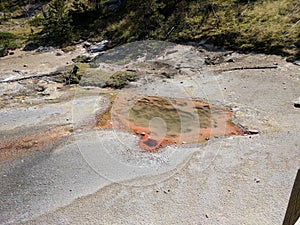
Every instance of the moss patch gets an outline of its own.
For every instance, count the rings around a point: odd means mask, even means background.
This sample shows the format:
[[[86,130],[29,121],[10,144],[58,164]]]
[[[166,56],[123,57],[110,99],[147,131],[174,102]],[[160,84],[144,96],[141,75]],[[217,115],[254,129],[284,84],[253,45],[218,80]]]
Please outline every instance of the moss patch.
[[[106,81],[105,86],[106,87],[110,87],[118,89],[125,87],[129,82],[136,81],[138,78],[138,74],[126,71],[119,71],[115,73]]]
[[[79,68],[78,72],[74,74],[71,73],[71,72],[74,67],[74,65],[70,65],[60,69],[59,72],[62,72],[62,74],[55,77],[52,79],[56,82],[70,84],[79,84],[82,78],[82,77],[88,69],[89,68],[89,64],[85,63],[79,63],[77,64],[76,64]]]

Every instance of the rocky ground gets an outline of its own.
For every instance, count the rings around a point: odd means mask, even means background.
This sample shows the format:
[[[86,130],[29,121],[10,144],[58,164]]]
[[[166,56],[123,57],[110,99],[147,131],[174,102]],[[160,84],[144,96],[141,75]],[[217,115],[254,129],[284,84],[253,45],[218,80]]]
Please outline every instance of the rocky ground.
[[[74,65],[72,59],[87,53],[81,44],[74,51],[67,53],[54,49],[44,52],[19,52],[0,59],[0,116],[0,178],[0,224],[252,224],[282,224],[295,177],[300,164],[299,146],[300,110],[294,102],[300,95],[300,67],[286,61],[279,56],[258,54],[242,54],[188,45],[177,45],[163,42],[148,41],[133,43],[103,52],[89,65],[80,65],[82,78],[78,85],[67,85],[55,82],[50,76],[13,82],[5,82],[5,80],[53,72]],[[100,129],[96,127],[98,115],[105,113],[115,97],[129,94],[198,100],[230,108],[235,114],[233,122],[247,131],[248,135],[213,137],[202,143],[172,145],[153,153],[145,153],[139,149],[137,136],[118,129]],[[121,89],[104,88],[107,80],[117,71],[128,71],[138,74],[137,78]]]

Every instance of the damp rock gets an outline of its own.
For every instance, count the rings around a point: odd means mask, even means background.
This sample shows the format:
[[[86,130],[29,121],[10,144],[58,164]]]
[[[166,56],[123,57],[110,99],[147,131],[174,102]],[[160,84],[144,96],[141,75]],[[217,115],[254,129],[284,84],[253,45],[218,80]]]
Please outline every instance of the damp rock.
[[[77,56],[77,57],[71,60],[75,63],[81,62],[79,63],[89,63],[93,61],[93,58],[89,56],[83,55],[79,55],[81,56]]]
[[[30,43],[27,43],[23,49],[23,51],[32,51],[37,49],[41,46],[37,43],[33,42],[28,42]]]
[[[88,52],[91,53],[96,53],[104,51],[106,49],[108,42],[108,40],[104,40],[98,43],[96,43],[92,45],[88,48]]]
[[[8,49],[6,48],[1,48],[0,51],[0,57],[3,57],[8,55]]]
[[[260,179],[258,178],[256,178],[254,179],[255,183],[260,183]]]
[[[86,42],[83,44],[83,48],[88,49],[90,48],[92,44],[90,42]]]
[[[299,99],[294,100],[293,103],[295,108],[300,108],[300,97],[297,98]]]
[[[293,64],[299,66],[300,66],[300,61],[294,61]]]
[[[250,135],[260,134],[259,133],[259,131],[255,129],[248,129],[246,133]]]

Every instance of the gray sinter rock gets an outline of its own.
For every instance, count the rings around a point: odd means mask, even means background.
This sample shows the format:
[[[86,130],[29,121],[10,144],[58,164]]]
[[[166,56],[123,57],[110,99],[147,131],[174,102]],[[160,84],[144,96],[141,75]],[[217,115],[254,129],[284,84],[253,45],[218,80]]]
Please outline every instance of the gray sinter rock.
[[[94,53],[101,52],[105,50],[108,43],[108,40],[104,40],[98,43],[93,44],[87,43],[85,43],[83,47],[85,47],[89,53]]]
[[[38,47],[35,51],[35,52],[40,53],[50,52],[55,50],[55,48],[51,46],[42,46]]]

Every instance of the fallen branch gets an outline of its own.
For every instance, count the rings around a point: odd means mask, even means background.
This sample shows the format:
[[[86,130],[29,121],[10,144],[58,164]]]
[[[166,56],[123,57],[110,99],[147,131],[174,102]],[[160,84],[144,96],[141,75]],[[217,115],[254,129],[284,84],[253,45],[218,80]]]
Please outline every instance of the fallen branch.
[[[44,74],[29,76],[23,77],[11,79],[5,80],[0,80],[0,83],[5,83],[16,82],[24,80],[39,78],[46,77],[56,76],[58,75],[65,74],[62,72],[53,72],[48,74]]]
[[[228,71],[243,70],[253,70],[268,69],[276,69],[279,67],[275,65],[271,65],[273,66],[260,66],[246,67],[248,66],[244,67],[236,67],[227,69],[223,69],[219,71]]]
[[[293,24],[293,25],[290,29],[290,30],[294,28],[296,25],[300,23],[300,20],[297,21],[297,22]]]
[[[171,33],[175,30],[175,26],[173,26],[168,32],[165,37],[165,39],[167,39]]]

